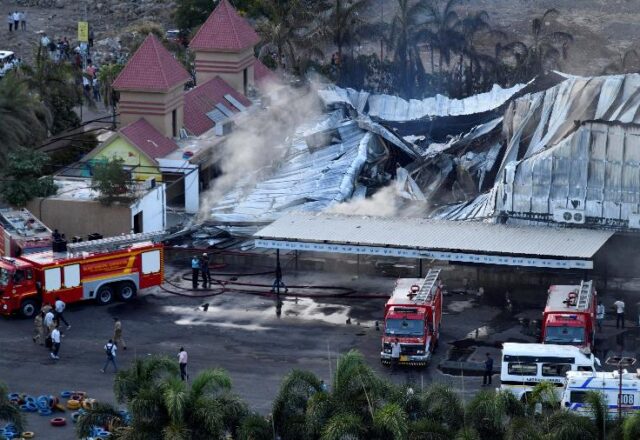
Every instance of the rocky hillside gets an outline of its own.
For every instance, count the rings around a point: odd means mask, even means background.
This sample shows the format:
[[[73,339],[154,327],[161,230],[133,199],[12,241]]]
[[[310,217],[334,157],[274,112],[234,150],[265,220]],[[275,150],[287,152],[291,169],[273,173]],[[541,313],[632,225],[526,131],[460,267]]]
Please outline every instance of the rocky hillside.
[[[549,24],[572,34],[575,40],[570,50],[570,55],[564,66],[565,71],[576,74],[599,74],[607,64],[619,60],[624,51],[633,48],[640,36],[640,0],[467,0],[463,2],[462,11],[487,10],[491,22],[498,28],[507,32],[512,38],[527,41],[532,18],[540,15],[548,8],[557,8],[560,12],[557,24]],[[5,49],[13,50],[28,60],[31,52],[30,46],[37,40],[35,31],[43,30],[56,37],[62,36],[76,37],[76,22],[86,16],[96,31],[96,40],[117,37],[120,32],[136,22],[147,21],[157,22],[167,27],[172,27],[171,14],[175,4],[169,0],[0,0],[0,50]],[[25,9],[29,16],[29,31],[9,34],[4,18],[10,10]],[[395,9],[396,0],[371,0],[370,18],[378,21],[381,11],[386,21],[390,21]]]

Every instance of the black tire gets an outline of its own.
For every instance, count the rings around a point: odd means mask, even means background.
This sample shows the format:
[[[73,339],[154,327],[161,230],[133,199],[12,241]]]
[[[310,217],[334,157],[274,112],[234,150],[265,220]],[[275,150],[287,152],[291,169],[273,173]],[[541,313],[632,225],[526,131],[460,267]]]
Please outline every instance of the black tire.
[[[21,314],[24,318],[33,318],[36,314],[38,310],[38,301],[31,299],[27,299],[22,301],[20,310]]]
[[[119,284],[118,292],[118,296],[120,300],[126,302],[130,301],[135,298],[137,292],[135,284],[131,282],[123,282]]]
[[[111,285],[106,285],[99,288],[96,297],[96,301],[101,305],[106,305],[112,302],[115,296],[114,290]]]

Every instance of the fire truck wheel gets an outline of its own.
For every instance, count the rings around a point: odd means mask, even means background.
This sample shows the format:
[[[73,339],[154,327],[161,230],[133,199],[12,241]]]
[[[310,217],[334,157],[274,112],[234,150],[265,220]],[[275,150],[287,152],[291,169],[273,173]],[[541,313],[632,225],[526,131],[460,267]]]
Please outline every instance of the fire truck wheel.
[[[124,282],[119,285],[119,289],[118,293],[120,300],[125,301],[130,301],[135,297],[136,293],[136,288],[134,284],[130,282]]]
[[[37,303],[35,300],[27,299],[22,302],[21,307],[21,312],[22,316],[26,318],[30,318],[34,317],[37,311]]]
[[[109,285],[105,285],[107,286],[103,286],[98,290],[96,298],[97,302],[101,305],[105,305],[111,303],[114,297],[114,293],[113,288]]]

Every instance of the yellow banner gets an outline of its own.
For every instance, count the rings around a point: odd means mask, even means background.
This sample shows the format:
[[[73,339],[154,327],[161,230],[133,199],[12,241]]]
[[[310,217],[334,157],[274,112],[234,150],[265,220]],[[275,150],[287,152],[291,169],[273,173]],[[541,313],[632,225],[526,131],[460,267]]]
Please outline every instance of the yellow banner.
[[[89,27],[88,22],[87,22],[82,21],[78,22],[78,41],[83,42],[88,42],[89,32]]]

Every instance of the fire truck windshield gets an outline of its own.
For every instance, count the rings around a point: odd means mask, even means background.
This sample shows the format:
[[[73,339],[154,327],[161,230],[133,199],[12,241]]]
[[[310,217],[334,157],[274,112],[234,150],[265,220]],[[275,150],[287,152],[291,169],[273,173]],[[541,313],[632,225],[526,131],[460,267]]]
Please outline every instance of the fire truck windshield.
[[[585,332],[584,328],[580,327],[556,326],[551,326],[546,328],[545,343],[562,344],[580,344],[584,342],[585,338]]]
[[[11,274],[8,270],[4,268],[0,268],[0,286],[2,287],[6,287],[10,279]]]
[[[424,324],[422,320],[408,319],[386,319],[385,332],[387,336],[422,336],[424,333]]]

